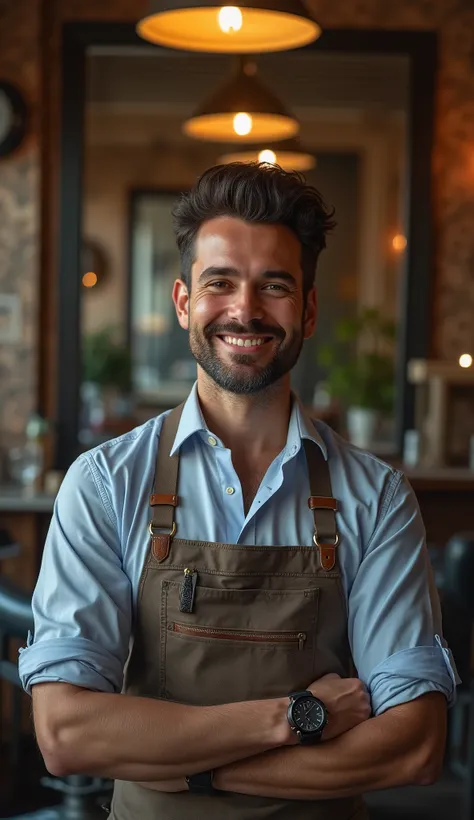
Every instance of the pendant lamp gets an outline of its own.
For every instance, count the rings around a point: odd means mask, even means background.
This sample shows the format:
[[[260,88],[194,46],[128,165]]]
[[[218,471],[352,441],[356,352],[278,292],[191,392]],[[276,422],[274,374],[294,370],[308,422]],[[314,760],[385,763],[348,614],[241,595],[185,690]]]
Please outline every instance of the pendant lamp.
[[[307,171],[313,169],[316,165],[316,159],[312,153],[305,151],[297,139],[281,141],[278,145],[269,144],[249,147],[243,150],[234,150],[224,154],[217,160],[218,164],[226,164],[234,162],[257,162],[280,166],[284,171]]]
[[[275,142],[293,137],[299,130],[299,123],[285,108],[278,98],[264,86],[260,82],[255,75],[256,71],[256,64],[243,60],[239,60],[239,69],[236,75],[199,108],[183,125],[183,132],[192,138],[214,142],[249,143],[274,141]]]
[[[214,0],[150,0],[149,13],[137,23],[137,34],[147,41],[171,48],[214,53],[258,53],[282,51],[303,46],[317,39],[321,33],[321,28],[312,18],[302,0],[244,0],[237,6],[218,6]]]

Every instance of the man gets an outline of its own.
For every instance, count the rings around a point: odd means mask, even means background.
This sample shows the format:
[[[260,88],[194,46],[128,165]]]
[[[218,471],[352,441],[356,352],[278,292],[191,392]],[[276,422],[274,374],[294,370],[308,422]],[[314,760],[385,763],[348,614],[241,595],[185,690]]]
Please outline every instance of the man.
[[[20,672],[24,687],[32,693],[37,739],[49,770],[54,774],[87,773],[116,779],[111,816],[117,820],[171,820],[287,818],[347,820],[367,817],[360,793],[407,783],[431,783],[440,771],[445,740],[446,710],[454,695],[457,674],[441,635],[439,605],[431,576],[422,522],[413,492],[400,472],[345,442],[324,424],[310,420],[290,391],[290,372],[316,324],[315,265],[333,223],[317,191],[274,166],[236,164],[208,169],[175,208],[175,224],[183,277],[174,284],[173,297],[180,326],[189,331],[190,346],[198,365],[197,382],[185,405],[81,456],[69,470],[58,497],[34,596],[35,636],[20,653]]]

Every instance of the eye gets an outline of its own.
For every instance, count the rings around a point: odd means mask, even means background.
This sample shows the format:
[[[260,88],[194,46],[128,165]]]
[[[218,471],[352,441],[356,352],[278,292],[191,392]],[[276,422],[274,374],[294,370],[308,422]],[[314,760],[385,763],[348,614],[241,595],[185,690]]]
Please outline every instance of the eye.
[[[208,288],[224,289],[228,287],[229,283],[222,280],[219,280],[211,282],[208,284]]]
[[[278,283],[270,283],[267,285],[262,289],[267,290],[268,290],[274,293],[287,293],[288,289],[284,286]]]

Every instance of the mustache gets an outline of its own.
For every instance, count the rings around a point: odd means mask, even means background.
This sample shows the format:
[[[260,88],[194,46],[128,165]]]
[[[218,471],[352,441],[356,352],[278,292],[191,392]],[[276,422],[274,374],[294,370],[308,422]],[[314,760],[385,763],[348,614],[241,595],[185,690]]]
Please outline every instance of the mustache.
[[[283,339],[285,335],[283,330],[279,327],[270,326],[263,323],[258,320],[253,320],[245,326],[235,322],[231,322],[224,324],[210,324],[204,330],[204,335],[208,338],[215,335],[238,335],[245,334],[266,335],[270,335],[276,338]]]

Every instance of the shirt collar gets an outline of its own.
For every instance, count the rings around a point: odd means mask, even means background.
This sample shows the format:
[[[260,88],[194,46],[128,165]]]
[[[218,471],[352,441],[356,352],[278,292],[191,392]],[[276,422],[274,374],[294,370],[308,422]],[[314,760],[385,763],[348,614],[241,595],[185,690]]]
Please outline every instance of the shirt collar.
[[[301,448],[302,439],[308,439],[314,441],[321,449],[327,461],[327,450],[324,442],[317,430],[314,421],[296,396],[293,394],[293,405],[289,425],[284,461],[290,460]],[[182,413],[170,455],[174,454],[189,437],[200,432],[210,435],[200,407],[197,389],[197,382],[195,382],[184,405]]]
[[[183,408],[177,431],[170,454],[173,455],[182,445],[186,440],[196,433],[200,432],[209,433],[200,407],[197,390],[197,380],[193,386]]]
[[[320,448],[326,461],[328,457],[326,445],[316,428],[314,420],[300,401],[297,396],[293,394],[293,405],[289,424],[286,448],[286,453],[284,461],[288,461],[292,457],[300,450],[303,439],[308,439],[316,443]]]

